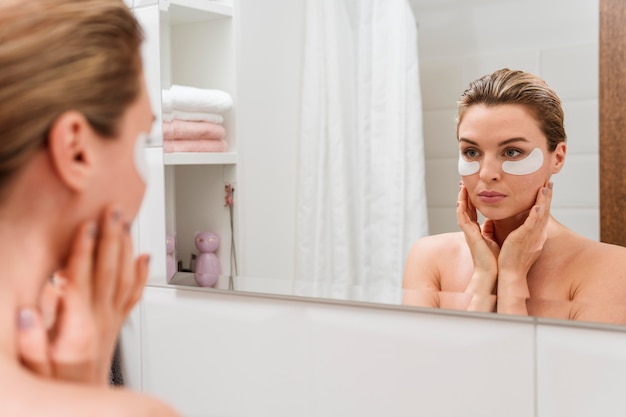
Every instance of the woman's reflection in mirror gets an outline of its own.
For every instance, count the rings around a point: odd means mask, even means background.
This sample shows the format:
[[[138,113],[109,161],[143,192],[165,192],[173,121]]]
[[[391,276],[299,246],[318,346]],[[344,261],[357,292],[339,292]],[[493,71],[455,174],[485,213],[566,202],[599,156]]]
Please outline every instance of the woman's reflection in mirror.
[[[558,222],[551,214],[552,192],[558,192],[558,186],[553,189],[552,175],[561,171],[566,159],[566,137],[563,111],[559,97],[543,80],[527,72],[502,69],[473,81],[458,101],[457,136],[459,151],[458,167],[460,178],[456,215],[461,232],[435,235],[419,239],[413,246],[407,258],[403,279],[404,304],[411,305],[626,324],[626,248],[594,241],[578,234]],[[479,223],[479,212],[485,220]],[[595,191],[580,189],[582,193]]]

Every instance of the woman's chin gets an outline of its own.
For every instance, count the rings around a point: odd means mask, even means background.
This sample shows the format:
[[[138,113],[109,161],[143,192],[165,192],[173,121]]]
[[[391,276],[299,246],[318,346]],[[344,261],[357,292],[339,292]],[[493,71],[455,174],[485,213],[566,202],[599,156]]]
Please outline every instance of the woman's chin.
[[[490,207],[482,209],[476,209],[485,219],[489,219],[495,221],[510,219],[510,218],[515,217],[520,214],[518,212],[514,212],[510,210],[502,208],[497,208]]]
[[[528,215],[530,209],[526,209],[521,211],[516,211],[501,209],[488,208],[484,210],[477,210],[485,219],[496,221],[511,220],[521,221],[525,220]]]

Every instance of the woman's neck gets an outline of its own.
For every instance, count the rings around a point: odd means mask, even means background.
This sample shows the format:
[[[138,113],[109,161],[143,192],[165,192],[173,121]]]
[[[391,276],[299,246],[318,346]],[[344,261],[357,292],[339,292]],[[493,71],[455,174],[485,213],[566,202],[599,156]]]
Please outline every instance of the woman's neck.
[[[501,247],[508,235],[522,225],[526,220],[530,211],[526,211],[516,216],[506,219],[494,221],[494,237],[497,244]],[[549,241],[562,234],[566,229],[551,216],[549,217],[547,228]]]
[[[520,227],[525,221],[531,211],[527,210],[515,216],[508,218],[494,221],[494,229],[495,231],[494,236],[495,240],[501,248],[503,243],[510,233]]]
[[[56,268],[56,261],[52,243],[46,238],[45,225],[26,222],[22,222],[14,217],[7,217],[0,213],[0,264],[2,268],[0,275],[0,354],[5,360],[7,357],[17,359],[16,350],[16,337],[19,308],[38,305],[40,292],[44,282]]]

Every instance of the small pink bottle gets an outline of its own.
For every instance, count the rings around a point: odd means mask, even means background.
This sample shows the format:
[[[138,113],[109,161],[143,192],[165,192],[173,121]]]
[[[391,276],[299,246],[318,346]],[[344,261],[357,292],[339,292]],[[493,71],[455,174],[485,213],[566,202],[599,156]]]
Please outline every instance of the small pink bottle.
[[[215,252],[219,249],[220,239],[216,233],[210,232],[197,232],[195,235],[195,245],[200,253],[197,258],[195,265],[194,278],[197,284],[202,287],[212,287],[216,284],[221,272],[221,266],[218,258]]]

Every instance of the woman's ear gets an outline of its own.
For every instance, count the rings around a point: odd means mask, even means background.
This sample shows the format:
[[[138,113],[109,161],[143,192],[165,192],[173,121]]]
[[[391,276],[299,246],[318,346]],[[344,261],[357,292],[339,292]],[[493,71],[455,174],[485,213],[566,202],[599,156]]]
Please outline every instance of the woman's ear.
[[[552,174],[556,174],[561,170],[564,165],[565,161],[566,149],[566,144],[563,142],[559,142],[555,150],[552,154]]]
[[[83,114],[75,111],[67,111],[57,118],[50,129],[48,139],[48,148],[52,163],[61,181],[74,191],[80,191],[86,188],[93,169],[93,152],[90,146],[90,139],[93,134],[90,126]]]

